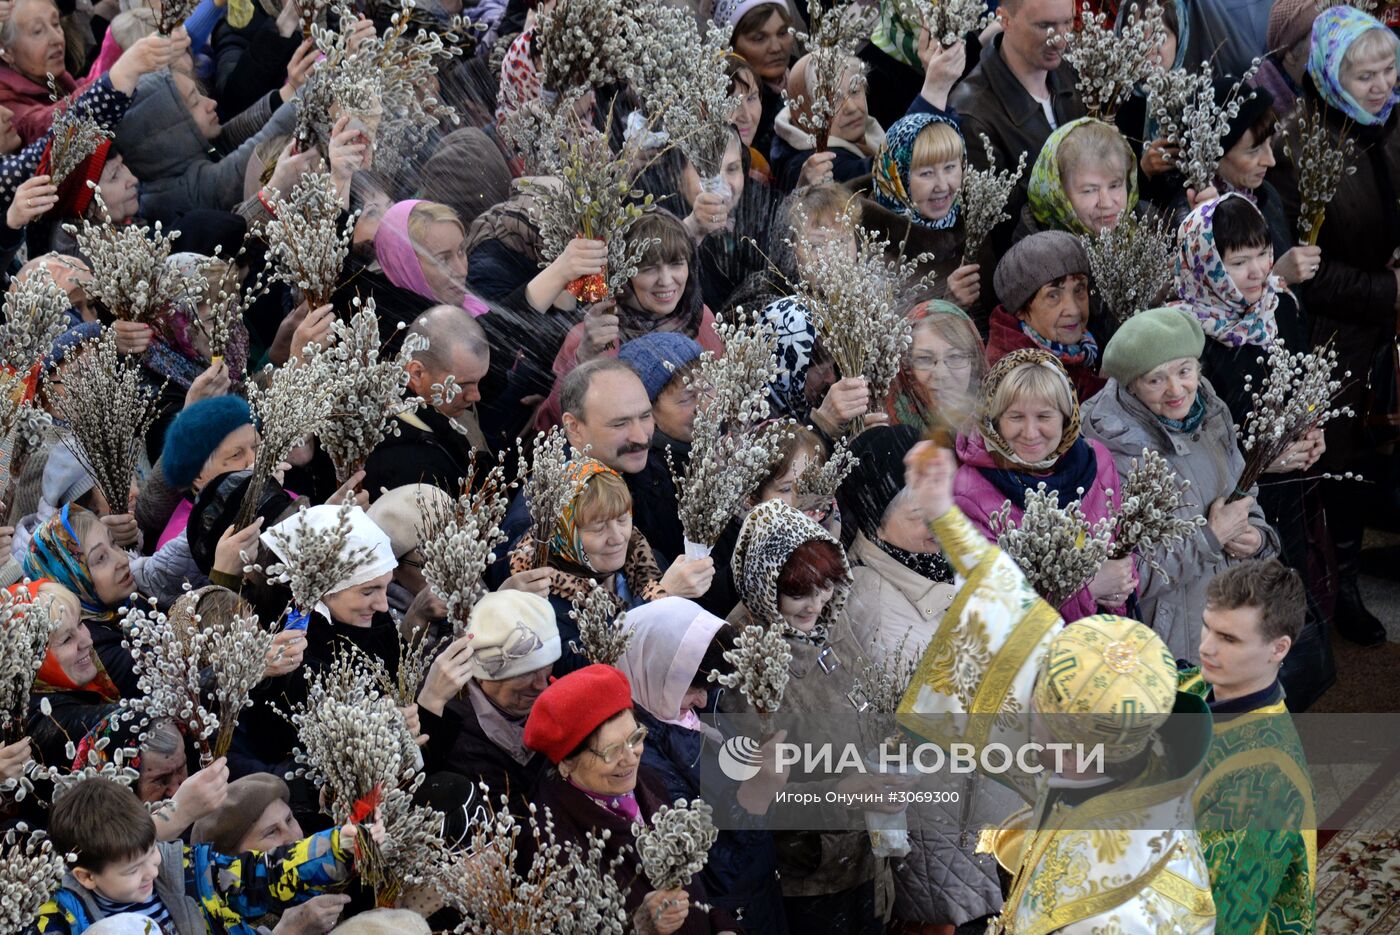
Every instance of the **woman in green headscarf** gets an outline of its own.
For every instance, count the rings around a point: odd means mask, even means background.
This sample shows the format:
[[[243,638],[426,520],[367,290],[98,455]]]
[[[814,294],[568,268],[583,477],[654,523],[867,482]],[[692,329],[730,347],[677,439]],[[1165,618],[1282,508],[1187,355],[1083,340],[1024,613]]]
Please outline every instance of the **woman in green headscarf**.
[[[887,397],[885,407],[892,424],[911,425],[922,432],[940,423],[958,431],[972,412],[986,368],[984,347],[975,325],[964,311],[950,302],[935,299],[917,304],[907,313],[912,327],[913,341]]]
[[[1047,140],[1034,163],[1027,189],[1028,202],[1023,210],[1014,240],[1044,230],[1062,230],[1078,236],[1113,228],[1124,213],[1134,210],[1139,202],[1136,158],[1127,141],[1115,127],[1094,118],[1083,117],[1062,125]]]

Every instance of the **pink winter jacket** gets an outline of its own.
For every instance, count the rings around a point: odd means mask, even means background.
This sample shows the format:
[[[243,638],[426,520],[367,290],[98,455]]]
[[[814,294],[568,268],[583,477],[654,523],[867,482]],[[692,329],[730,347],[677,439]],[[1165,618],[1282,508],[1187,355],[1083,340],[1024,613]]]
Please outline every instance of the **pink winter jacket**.
[[[991,530],[990,516],[1002,508],[1008,498],[978,469],[998,467],[979,433],[958,436],[955,449],[961,464],[954,481],[954,501],[972,523],[992,542],[996,539]],[[1092,525],[1110,515],[1110,502],[1115,510],[1120,505],[1119,478],[1112,455],[1099,441],[1085,439],[1095,454],[1096,470],[1094,482],[1080,499],[1080,507],[1088,524]],[[1122,614],[1126,610],[1125,606],[1100,610],[1087,585],[1057,608],[1066,624],[1102,612]],[[1012,517],[1018,524],[1024,511],[1013,505]]]

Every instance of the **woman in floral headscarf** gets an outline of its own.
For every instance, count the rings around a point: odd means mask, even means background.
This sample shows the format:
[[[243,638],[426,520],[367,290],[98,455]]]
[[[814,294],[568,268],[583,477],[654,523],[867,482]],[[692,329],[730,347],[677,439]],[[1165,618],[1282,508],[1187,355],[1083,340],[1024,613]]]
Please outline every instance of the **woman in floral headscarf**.
[[[136,697],[139,693],[132,655],[122,645],[124,638],[120,624],[120,611],[137,587],[127,554],[113,543],[107,526],[91,511],[69,504],[37,527],[23,561],[25,575],[31,579],[49,578],[77,596],[81,606],[81,615],[91,634],[96,652],[104,668],[124,697]]]
[[[997,361],[984,378],[976,431],[958,435],[956,449],[960,464],[953,491],[958,507],[990,540],[996,541],[990,518],[1009,501],[1014,524],[1022,521],[1026,493],[1042,485],[1059,495],[1060,506],[1077,501],[1087,523],[1096,524],[1116,511],[1121,500],[1118,475],[1113,458],[1101,443],[1081,436],[1079,406],[1067,372],[1055,356],[1038,348],[1014,351]],[[1101,612],[1123,614],[1137,587],[1132,558],[1106,561],[1094,578],[1058,608],[1067,623]]]
[[[1377,349],[1390,347],[1400,306],[1400,271],[1391,267],[1400,239],[1400,217],[1395,180],[1400,177],[1396,79],[1400,42],[1381,22],[1352,7],[1331,7],[1316,16],[1312,29],[1311,51],[1304,81],[1304,105],[1320,116],[1337,150],[1349,140],[1356,149],[1329,205],[1316,242],[1322,256],[1314,278],[1295,287],[1310,318],[1313,344],[1333,341],[1339,356],[1338,370],[1353,373],[1338,402],[1363,414],[1367,380],[1355,378],[1370,373]],[[1323,483],[1328,523],[1336,543],[1338,570],[1338,606],[1335,617],[1342,635],[1368,646],[1385,641],[1384,627],[1363,605],[1357,584],[1361,540],[1371,488],[1362,489],[1357,481],[1328,480]],[[1326,448],[1321,467],[1333,475],[1351,471],[1375,475],[1375,441],[1367,435],[1364,418],[1334,420],[1326,427]],[[1283,150],[1282,138],[1275,151],[1279,161],[1267,178],[1276,187],[1289,220],[1296,223],[1301,209],[1296,169]],[[1297,132],[1291,125],[1277,136],[1287,139]]]
[[[584,458],[571,462],[568,467],[575,494],[561,512],[545,561],[551,571],[548,596],[560,631],[563,654],[555,666],[555,675],[563,675],[587,664],[586,658],[570,649],[570,641],[579,642],[578,626],[571,616],[573,598],[600,586],[610,593],[616,613],[670,594],[693,599],[702,595],[710,583],[706,577],[701,588],[693,584],[688,559],[679,559],[662,575],[650,545],[632,521],[632,495],[619,474],[596,459]],[[532,570],[535,547],[533,536],[526,534],[510,557],[511,574]]]
[[[1226,406],[1235,425],[1243,425],[1252,406],[1252,395],[1261,376],[1268,351],[1278,342],[1295,351],[1309,347],[1307,322],[1292,293],[1271,270],[1274,262],[1269,226],[1257,207],[1243,195],[1233,194],[1203,203],[1182,222],[1175,288],[1182,305],[1201,324],[1206,336],[1200,371]],[[1285,660],[1281,674],[1292,711],[1303,710],[1330,684],[1335,675],[1320,598],[1324,582],[1315,580],[1309,569],[1326,567],[1325,536],[1319,480],[1305,475],[1325,450],[1322,430],[1315,430],[1283,453],[1260,482],[1258,504],[1280,538],[1280,558],[1308,582],[1308,615],[1304,630]]]
[[[873,202],[864,201],[862,224],[884,235],[905,257],[931,253],[935,260],[927,267],[937,274],[936,287],[963,308],[972,309],[980,302],[980,264],[963,262],[965,231],[962,223],[961,190],[966,161],[965,143],[957,122],[945,114],[928,112],[907,115],[894,123],[873,162],[872,177]]]
[[[1122,213],[1135,210],[1138,203],[1137,159],[1127,141],[1116,128],[1094,118],[1083,117],[1062,125],[1050,135],[1036,159],[1030,175],[1027,191],[1028,200],[1015,233],[1015,240],[1041,230],[1063,230],[1078,236],[1115,227]]]

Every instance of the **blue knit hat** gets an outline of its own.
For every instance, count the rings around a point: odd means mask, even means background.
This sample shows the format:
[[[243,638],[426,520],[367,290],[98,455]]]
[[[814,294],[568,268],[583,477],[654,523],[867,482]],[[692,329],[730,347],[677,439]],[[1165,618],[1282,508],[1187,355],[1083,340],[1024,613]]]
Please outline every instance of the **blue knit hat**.
[[[226,395],[199,401],[182,410],[166,431],[161,463],[166,480],[175,488],[184,489],[191,485],[207,460],[228,435],[244,425],[253,424],[249,404],[238,396]]]
[[[60,366],[86,342],[101,337],[103,327],[97,322],[80,322],[56,338],[52,345],[49,353],[44,360],[44,372],[50,374]]]
[[[672,378],[676,370],[697,359],[702,354],[702,348],[695,340],[679,332],[654,332],[626,342],[619,350],[619,357],[634,369],[642,381],[650,400],[654,402]]]

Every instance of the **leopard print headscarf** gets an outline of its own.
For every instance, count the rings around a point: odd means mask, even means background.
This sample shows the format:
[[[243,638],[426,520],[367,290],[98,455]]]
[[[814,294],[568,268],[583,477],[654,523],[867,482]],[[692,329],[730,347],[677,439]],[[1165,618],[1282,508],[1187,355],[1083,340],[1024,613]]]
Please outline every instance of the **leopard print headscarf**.
[[[844,552],[837,541],[821,525],[779,499],[762,502],[748,515],[739,534],[732,561],[736,589],[745,606],[753,616],[764,623],[783,627],[785,635],[820,643],[842,612],[850,588],[851,572]],[[787,624],[779,611],[778,579],[790,555],[800,546],[812,540],[823,540],[834,544],[842,557],[843,578],[836,583],[834,596],[825,606],[810,634],[804,634]]]
[[[1007,354],[992,365],[983,380],[978,427],[988,449],[1009,463],[1023,469],[1036,470],[1048,470],[1072,447],[1080,435],[1080,410],[1076,393],[1063,364],[1050,352],[1037,348],[1024,348]],[[1065,422],[1059,446],[1043,461],[1033,464],[1024,463],[1016,456],[1012,447],[1000,434],[990,413],[991,405],[1002,382],[1019,368],[1027,365],[1041,366],[1055,373],[1063,383],[1070,399],[1071,411]]]

